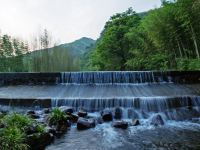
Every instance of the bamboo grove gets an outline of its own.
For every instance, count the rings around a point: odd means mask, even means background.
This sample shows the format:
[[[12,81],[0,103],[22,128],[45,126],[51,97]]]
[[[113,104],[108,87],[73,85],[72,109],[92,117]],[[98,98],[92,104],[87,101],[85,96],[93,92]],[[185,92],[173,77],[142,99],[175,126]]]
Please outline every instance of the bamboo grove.
[[[90,54],[90,58],[87,64],[90,70],[200,70],[200,0],[178,0],[176,1],[163,1],[162,7],[151,10],[147,13],[137,14],[131,8],[125,12],[112,16],[106,24],[101,36],[98,40],[94,49]]]

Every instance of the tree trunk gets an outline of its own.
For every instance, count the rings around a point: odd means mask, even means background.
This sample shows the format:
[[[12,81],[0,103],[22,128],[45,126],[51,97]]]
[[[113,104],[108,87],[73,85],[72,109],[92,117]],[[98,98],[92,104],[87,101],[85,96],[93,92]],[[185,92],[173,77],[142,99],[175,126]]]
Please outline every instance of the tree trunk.
[[[183,42],[181,40],[181,44],[183,51],[184,57],[189,58],[189,56],[188,56],[186,48],[184,46]]]
[[[198,60],[200,57],[198,47],[197,41],[196,38],[194,31],[194,30],[191,24],[190,25],[190,26],[192,34],[192,38],[194,43],[196,53]]]
[[[179,42],[177,38],[176,37],[177,42],[180,55],[181,58],[183,58],[183,56]]]

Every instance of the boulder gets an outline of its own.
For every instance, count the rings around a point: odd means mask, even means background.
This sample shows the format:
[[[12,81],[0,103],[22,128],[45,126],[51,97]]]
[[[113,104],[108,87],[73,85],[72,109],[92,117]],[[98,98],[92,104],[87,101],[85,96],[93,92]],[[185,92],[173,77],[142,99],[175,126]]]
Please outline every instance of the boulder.
[[[151,120],[151,124],[155,126],[164,125],[164,121],[161,116],[162,115],[156,114],[158,115],[153,116]]]
[[[52,143],[54,139],[54,136],[50,133],[35,133],[27,136],[27,144],[29,145],[31,150],[41,150],[45,149],[45,147]]]
[[[132,121],[132,125],[135,126],[136,126],[140,125],[140,121],[137,119],[133,119]]]
[[[68,119],[73,123],[77,123],[79,116],[74,114],[70,114]]]
[[[106,109],[102,111],[101,113],[102,119],[106,122],[114,120],[113,119],[112,112],[109,110]]]
[[[91,119],[79,118],[77,122],[77,129],[79,130],[83,130],[95,127],[95,120],[93,119]]]
[[[43,110],[44,114],[48,114],[52,112],[51,111],[49,108],[46,108]]]
[[[72,114],[74,112],[73,109],[73,108],[66,106],[61,106],[63,107],[59,107],[61,111],[65,112],[67,114]]]
[[[87,116],[87,112],[86,112],[82,110],[81,109],[78,113],[79,118],[80,117],[84,117],[83,118]]]
[[[128,127],[128,122],[122,121],[114,121],[112,125],[112,126],[116,128],[127,129]]]
[[[31,115],[36,114],[36,112],[32,110],[28,110],[27,113],[27,115]]]
[[[39,119],[40,117],[35,111],[31,110],[29,110],[29,112],[28,110],[26,114],[31,118],[34,119]]]
[[[120,107],[116,107],[118,108],[115,108],[114,112],[115,112],[114,118],[117,119],[121,119],[122,117],[122,109]]]
[[[28,116],[33,119],[39,119],[41,117],[39,115],[35,114],[29,114]]]

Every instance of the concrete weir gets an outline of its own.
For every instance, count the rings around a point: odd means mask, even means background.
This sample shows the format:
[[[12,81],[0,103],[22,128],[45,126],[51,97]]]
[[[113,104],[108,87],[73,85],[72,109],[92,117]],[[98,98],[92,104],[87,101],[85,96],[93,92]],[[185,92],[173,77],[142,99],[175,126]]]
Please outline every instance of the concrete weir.
[[[34,98],[36,99],[30,98],[0,98],[0,105],[12,106],[27,107],[34,107],[47,108],[51,107],[51,99],[42,99]]]
[[[68,83],[89,83],[91,84],[96,82],[97,83],[129,83],[154,82],[169,81],[169,80],[173,82],[174,83],[186,83],[190,84],[195,83],[200,83],[200,71],[168,71],[164,72],[152,71],[106,71],[102,72],[61,72],[31,73],[0,73],[0,85],[43,85],[43,84],[47,85],[51,84]]]
[[[103,72],[80,72],[48,73],[0,73],[0,105],[33,107],[45,107],[68,106],[72,107],[76,110],[83,108],[89,111],[100,111],[108,107],[118,107],[142,109],[148,111],[156,111],[167,110],[168,108],[187,107],[199,107],[199,95],[198,91],[200,90],[200,71],[186,71],[180,72],[176,71],[164,72],[142,71],[129,71],[123,72],[119,71],[115,72],[109,71]]]

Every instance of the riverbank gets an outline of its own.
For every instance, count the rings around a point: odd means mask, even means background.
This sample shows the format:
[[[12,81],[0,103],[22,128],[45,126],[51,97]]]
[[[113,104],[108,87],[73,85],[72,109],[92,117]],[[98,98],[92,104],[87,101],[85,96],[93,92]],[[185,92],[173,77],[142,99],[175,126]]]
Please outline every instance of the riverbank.
[[[28,149],[35,150],[42,149],[53,150],[60,150],[65,148],[70,149],[83,149],[87,150],[98,149],[113,150],[125,149],[130,150],[134,148],[135,150],[144,149],[185,149],[192,149],[197,150],[200,148],[200,144],[197,137],[200,137],[200,120],[198,116],[200,115],[195,109],[186,108],[178,111],[178,109],[172,113],[181,114],[179,113],[187,114],[188,118],[186,118],[179,116],[179,118],[169,119],[162,113],[149,112],[149,113],[142,112],[140,113],[136,111],[135,114],[131,114],[130,109],[129,112],[130,117],[124,114],[125,110],[121,108],[106,109],[100,112],[89,113],[83,110],[76,112],[75,113],[71,107],[61,107],[60,108],[48,109],[42,109],[26,110],[22,108],[9,108],[9,112],[4,110],[1,114],[1,131],[9,127],[5,123],[5,117],[14,119],[19,118],[23,118],[28,120],[26,125],[22,125],[25,131],[22,131],[26,133],[24,143],[28,145]],[[19,119],[17,121],[13,122],[15,125],[23,122]],[[18,114],[13,113],[12,111],[18,112]],[[33,123],[29,124],[31,118],[32,122]],[[196,119],[194,113],[196,113]],[[188,114],[191,113],[191,116]]]

